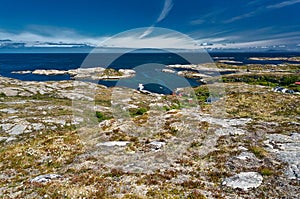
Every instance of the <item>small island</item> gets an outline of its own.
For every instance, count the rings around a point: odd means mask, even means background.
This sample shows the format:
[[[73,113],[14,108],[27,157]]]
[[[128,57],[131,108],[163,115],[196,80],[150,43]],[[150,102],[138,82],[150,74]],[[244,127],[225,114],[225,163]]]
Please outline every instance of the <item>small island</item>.
[[[135,71],[130,69],[121,69],[117,70],[110,68],[94,67],[92,68],[83,68],[67,70],[57,70],[53,69],[49,70],[41,69],[37,69],[33,71],[14,71],[11,73],[20,74],[25,74],[44,75],[48,76],[53,75],[69,75],[74,79],[86,79],[99,80],[118,79],[122,79],[131,78],[135,76]]]

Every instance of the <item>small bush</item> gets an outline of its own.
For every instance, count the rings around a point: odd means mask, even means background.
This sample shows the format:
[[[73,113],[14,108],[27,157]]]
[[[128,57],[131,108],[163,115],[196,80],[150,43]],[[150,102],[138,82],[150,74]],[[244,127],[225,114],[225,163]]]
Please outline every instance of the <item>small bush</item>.
[[[195,89],[195,95],[196,95],[198,100],[201,102],[206,102],[206,101],[210,95],[208,87],[205,87],[201,86]]]
[[[140,108],[136,110],[131,112],[131,116],[137,116],[144,115],[148,110],[147,109],[142,107],[143,108]]]
[[[268,168],[264,168],[260,169],[260,171],[261,175],[265,176],[269,176],[274,174],[275,173],[272,169]]]
[[[97,117],[99,122],[101,122],[105,120],[110,119],[109,117],[105,116],[102,112],[96,111],[96,117]]]
[[[255,156],[261,159],[265,157],[267,154],[267,153],[262,147],[256,146],[252,146],[248,149],[253,153],[254,153]]]

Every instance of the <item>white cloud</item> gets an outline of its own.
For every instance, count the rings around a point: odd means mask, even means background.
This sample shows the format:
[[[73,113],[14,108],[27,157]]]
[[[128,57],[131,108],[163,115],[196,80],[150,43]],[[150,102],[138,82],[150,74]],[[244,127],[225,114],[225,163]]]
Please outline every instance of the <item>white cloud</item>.
[[[234,17],[230,19],[224,21],[224,23],[231,23],[242,19],[251,17],[255,15],[258,11],[259,10],[256,10],[245,14]]]
[[[141,39],[149,35],[153,32],[154,26],[149,27],[148,30],[147,28],[145,32],[143,32],[143,33],[140,37],[139,35],[139,39]]]
[[[190,21],[190,24],[193,25],[200,25],[206,22],[205,21],[204,19],[198,19]]]
[[[198,48],[195,41],[192,40],[182,36],[169,34],[165,35],[159,35],[151,37],[139,37],[139,33],[135,34],[137,35],[132,34],[132,35],[117,37],[109,39],[102,44],[108,47],[133,48],[148,48],[167,49],[196,49]]]
[[[161,13],[160,14],[155,23],[151,26],[143,33],[142,34],[140,37],[141,38],[143,38],[149,35],[153,32],[153,28],[154,28],[156,24],[166,18],[169,13],[173,7],[173,3],[172,0],[165,0],[164,6]]]
[[[156,22],[159,22],[166,18],[166,17],[169,13],[173,7],[173,3],[172,0],[165,0],[164,6],[162,11]]]
[[[270,48],[276,46],[288,44],[290,44],[293,42],[282,39],[266,39],[264,40],[259,40],[251,41],[239,42],[223,44],[215,44],[212,46],[210,46],[214,48],[231,49],[237,49],[256,48]]]
[[[33,28],[32,30],[28,30],[18,33],[12,33],[0,29],[0,38],[3,40],[7,39],[12,41],[10,43],[24,43],[24,47],[67,47],[96,46],[107,48],[146,48],[169,49],[195,49],[204,48],[199,46],[199,44],[204,43],[214,44],[207,47],[212,48],[221,48],[225,49],[232,48],[249,48],[261,46],[284,45],[292,44],[295,46],[300,40],[299,32],[296,31],[287,33],[273,34],[269,35],[268,38],[261,40],[259,36],[261,31],[264,32],[270,28],[257,29],[257,35],[254,34],[250,35],[253,41],[249,41],[249,38],[244,38],[239,35],[245,35],[243,32],[238,34],[235,32],[228,31],[214,32],[214,34],[202,33],[197,33],[194,37],[198,36],[198,40],[196,41],[180,33],[166,29],[151,27],[132,30],[110,37],[91,37],[80,34],[73,30],[63,29],[52,27],[35,27],[39,30],[37,31]],[[0,46],[4,46],[11,41],[1,41]],[[22,45],[17,45],[18,47],[22,47]],[[200,34],[204,37],[199,37]]]
[[[5,39],[9,39],[12,43],[16,42],[24,43],[26,47],[73,47],[77,46],[84,45],[104,47],[135,48],[154,48],[163,49],[167,48],[180,49],[192,49],[197,48],[196,42],[190,38],[174,31],[152,27],[147,29],[144,28],[131,30],[117,35],[112,37],[89,37],[79,34],[72,30],[66,30],[57,28],[51,27],[48,29],[44,27],[39,28],[39,33],[32,31],[27,30],[19,33],[13,33],[1,30],[0,31],[0,38]],[[140,37],[143,33],[149,35],[146,37]]]
[[[263,11],[268,10],[277,9],[292,5],[297,4],[295,3],[300,3],[300,0],[287,0],[289,1],[284,1],[280,3],[270,5],[265,7],[266,6],[263,6],[259,7],[254,10],[244,14],[237,16],[234,17],[230,19],[224,21],[224,23],[231,23],[245,18],[249,18],[254,16]]]
[[[280,8],[292,5],[298,3],[300,3],[300,0],[288,0],[290,1],[286,1],[276,4],[267,6],[267,8],[272,9]]]
[[[49,28],[41,26],[38,32],[34,30],[26,30],[19,33],[13,33],[2,30],[0,30],[0,38],[3,38],[12,40],[12,42],[20,42],[25,43],[27,47],[32,46],[38,45],[42,46],[44,42],[45,43],[78,44],[85,44],[93,46],[96,46],[107,38],[108,37],[89,37],[81,35],[76,32],[72,30],[62,29],[53,27]]]

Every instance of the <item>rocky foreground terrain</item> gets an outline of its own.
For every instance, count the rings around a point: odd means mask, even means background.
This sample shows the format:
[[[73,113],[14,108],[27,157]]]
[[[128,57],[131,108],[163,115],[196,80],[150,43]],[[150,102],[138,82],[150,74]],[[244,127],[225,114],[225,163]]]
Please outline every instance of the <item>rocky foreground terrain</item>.
[[[184,95],[178,96],[147,95],[135,90],[123,88],[108,88],[90,83],[70,81],[52,82],[23,82],[18,80],[0,77],[0,188],[0,198],[252,198],[299,198],[300,192],[300,96],[296,95],[272,92],[269,86],[252,85],[240,82],[217,83],[198,87]],[[208,93],[217,90],[221,98],[213,103],[206,103]]]

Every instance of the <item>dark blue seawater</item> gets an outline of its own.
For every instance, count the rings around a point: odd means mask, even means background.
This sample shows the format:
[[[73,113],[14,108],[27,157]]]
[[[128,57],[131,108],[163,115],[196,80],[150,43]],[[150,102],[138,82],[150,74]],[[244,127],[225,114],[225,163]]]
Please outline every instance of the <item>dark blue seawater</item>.
[[[140,68],[140,77],[134,80],[129,81],[125,80],[119,81],[99,81],[99,83],[108,86],[123,85],[134,88],[137,88],[139,83],[155,83],[167,86],[168,88],[173,89],[177,87],[184,86],[181,81],[176,79],[175,75],[163,73],[165,75],[161,77],[161,72],[158,72],[158,70],[169,64],[190,64],[185,58],[176,54],[168,53],[142,53],[112,54],[107,53],[97,54],[88,57],[88,61],[85,60],[89,54],[79,53],[37,53],[33,54],[19,53],[14,54],[10,53],[6,54],[0,53],[0,75],[2,76],[14,78],[26,81],[49,81],[68,80],[72,78],[68,75],[56,75],[50,76],[27,74],[14,74],[13,71],[24,71],[28,70],[32,71],[38,69],[51,69],[64,70],[75,69],[81,67],[94,67],[98,66],[105,67],[109,67],[117,69],[124,68]],[[247,59],[250,57],[287,57],[300,56],[300,53],[284,52],[285,53],[273,52],[269,52],[267,53],[211,53],[210,56],[215,60],[230,60],[242,62],[244,64],[275,64],[288,63],[285,61],[256,61]],[[199,82],[194,79],[184,79],[190,86],[198,86]],[[197,54],[185,54],[189,56],[202,56]],[[287,62],[289,63],[298,63],[300,62]],[[141,69],[140,66],[144,66]],[[146,82],[140,82],[144,80]]]
[[[155,83],[167,86],[172,89],[182,86],[197,86],[201,84],[195,79],[185,79],[185,83],[182,85],[179,80],[174,82],[171,78],[179,78],[167,73],[162,73],[160,69],[166,65],[171,64],[186,64],[190,63],[183,58],[175,54],[167,53],[138,53],[116,54],[111,54],[107,53],[90,55],[77,53],[71,54],[65,53],[53,54],[55,53],[27,54],[18,53],[14,54],[0,54],[0,75],[27,81],[48,81],[69,80],[72,78],[68,75],[52,75],[52,76],[28,74],[21,74],[11,73],[14,71],[32,71],[38,69],[50,69],[65,70],[74,69],[82,67],[107,67],[117,69],[125,68],[128,69],[144,66],[143,70],[139,71],[140,76],[136,79],[117,81],[108,81],[102,80],[97,83],[109,86],[115,86],[115,85],[132,87],[133,88],[137,88],[139,83]]]

